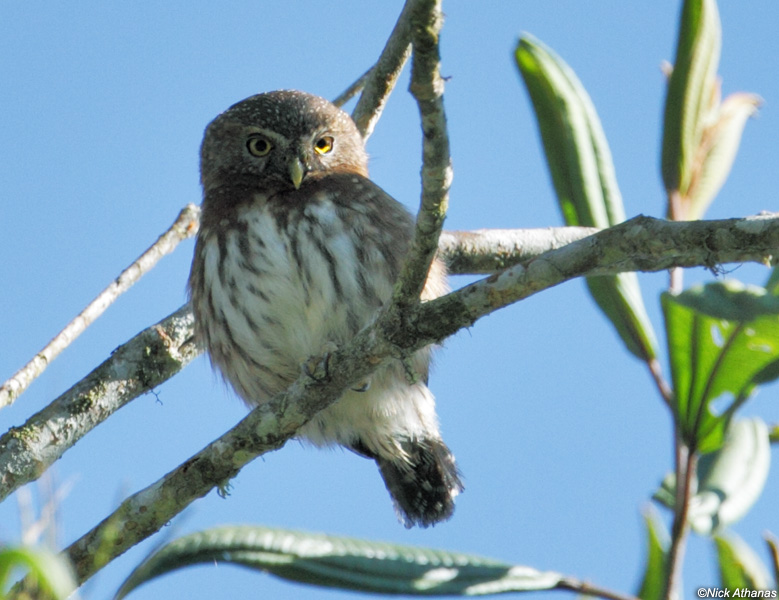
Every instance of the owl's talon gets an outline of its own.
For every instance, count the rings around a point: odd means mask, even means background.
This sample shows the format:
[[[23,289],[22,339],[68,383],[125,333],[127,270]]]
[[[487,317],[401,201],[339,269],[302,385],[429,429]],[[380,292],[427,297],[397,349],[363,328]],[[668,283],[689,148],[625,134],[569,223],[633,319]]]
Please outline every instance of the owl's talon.
[[[363,393],[369,390],[371,386],[371,383],[369,379],[367,379],[359,384],[358,386],[351,388],[353,392]]]
[[[324,356],[318,357],[320,356],[311,357],[302,363],[302,370],[305,375],[317,382],[323,382],[329,378],[329,364],[330,354],[326,353]]]
[[[330,376],[329,364],[331,355],[337,348],[336,344],[332,342],[327,342],[322,349],[320,355],[309,357],[302,365],[303,373],[315,381],[319,382],[326,381]]]

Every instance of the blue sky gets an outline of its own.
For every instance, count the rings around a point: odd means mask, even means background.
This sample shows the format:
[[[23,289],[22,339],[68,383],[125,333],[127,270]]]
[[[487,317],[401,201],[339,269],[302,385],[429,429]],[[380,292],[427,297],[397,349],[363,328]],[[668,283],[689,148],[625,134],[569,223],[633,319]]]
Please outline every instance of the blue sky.
[[[151,2],[3,3],[0,7],[0,219],[5,228],[0,277],[6,290],[0,302],[0,379],[11,375],[167,228],[183,205],[199,201],[198,149],[205,124],[232,103],[259,91],[291,87],[334,98],[373,63],[393,26],[402,2]],[[480,321],[444,344],[431,379],[446,440],[456,454],[467,484],[453,520],[431,529],[408,531],[398,524],[375,466],[345,451],[315,451],[294,442],[246,467],[232,483],[232,496],[223,500],[213,493],[195,504],[156,537],[125,554],[93,579],[81,593],[87,599],[105,598],[162,538],[225,523],[255,523],[466,551],[579,577],[616,590],[635,592],[645,551],[640,514],[671,463],[671,421],[641,365],[628,355],[578,280],[545,292]],[[663,215],[664,195],[659,176],[659,138],[664,90],[660,61],[672,60],[680,2],[559,1],[547,2],[446,2],[442,60],[455,175],[447,229],[542,227],[561,224],[529,104],[511,57],[518,35],[526,30],[556,50],[576,70],[598,110],[612,150],[627,215]],[[71,489],[61,504],[60,543],[69,544],[109,513],[125,495],[149,485],[237,422],[246,410],[199,359],[174,379],[115,414],[55,464],[53,478]],[[720,3],[724,34],[721,68],[724,92],[753,91],[766,99],[758,119],[749,121],[732,175],[708,214],[712,219],[747,215],[775,208],[779,101],[779,5],[768,0]],[[62,355],[14,406],[0,412],[0,429],[19,424],[90,371],[117,346],[182,305],[193,244],[189,240],[130,291]],[[373,179],[414,211],[418,203],[421,142],[416,108],[407,91],[407,72],[368,145]],[[232,566],[190,568],[136,590],[132,598],[352,598],[356,595],[302,587]],[[764,556],[762,531],[779,532],[779,484],[773,472],[762,499],[735,530]],[[686,591],[715,582],[710,544],[692,538],[685,574]],[[667,283],[665,274],[641,276],[645,302],[659,332],[658,295]],[[764,389],[743,411],[778,421],[777,386]],[[17,506],[13,498],[0,506],[0,542],[19,539]],[[761,284],[769,273],[758,266],[741,266],[730,276]],[[688,271],[686,283],[709,280],[703,269]]]

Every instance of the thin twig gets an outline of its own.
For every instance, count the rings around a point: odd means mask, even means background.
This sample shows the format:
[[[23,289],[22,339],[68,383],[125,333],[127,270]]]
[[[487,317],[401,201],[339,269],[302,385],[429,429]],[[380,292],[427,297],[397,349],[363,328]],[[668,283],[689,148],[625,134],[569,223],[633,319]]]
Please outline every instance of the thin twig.
[[[413,54],[410,90],[419,107],[423,136],[422,191],[414,238],[402,268],[389,311],[394,314],[394,318],[401,318],[408,307],[418,303],[429,270],[438,248],[438,241],[446,214],[452,177],[452,171],[447,128],[443,100],[444,83],[439,72],[440,57],[438,43],[443,20],[440,0],[427,0],[416,3],[412,21],[412,38]]]
[[[417,0],[407,0],[376,64],[368,71],[361,96],[352,113],[352,117],[365,140],[370,137],[382,113],[388,98],[395,86],[405,64],[410,54],[411,30],[411,20]]]
[[[332,100],[333,104],[339,107],[341,107],[363,90],[367,80],[374,67],[371,67],[364,73],[360,77],[338,96]]]
[[[183,209],[169,229],[133,263],[128,267],[30,361],[0,387],[0,408],[10,405],[47,367],[50,363],[114,302],[117,298],[134,284],[146,273],[154,267],[163,256],[173,251],[180,242],[196,233],[199,220],[199,208],[191,203]]]
[[[667,576],[665,592],[663,596],[665,600],[674,600],[679,597],[679,593],[688,527],[688,519],[690,500],[692,495],[697,461],[697,454],[695,450],[687,447],[677,429],[675,453],[676,473],[676,495],[674,511],[674,518],[671,533],[671,542],[667,557]]]
[[[607,600],[639,600],[635,596],[624,594],[572,578],[565,577],[554,589],[566,590],[576,592],[584,597],[598,597]]]
[[[657,358],[653,358],[646,363],[650,373],[650,374],[665,404],[671,409],[673,405],[673,391],[665,379],[662,374],[662,369],[659,361]]]

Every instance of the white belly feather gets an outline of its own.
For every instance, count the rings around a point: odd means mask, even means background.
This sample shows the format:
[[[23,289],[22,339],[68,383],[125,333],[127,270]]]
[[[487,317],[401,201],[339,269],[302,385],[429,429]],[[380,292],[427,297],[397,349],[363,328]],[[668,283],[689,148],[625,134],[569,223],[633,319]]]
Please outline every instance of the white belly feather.
[[[392,294],[392,282],[387,274],[389,269],[378,252],[361,249],[372,265],[359,264],[354,234],[344,230],[342,224],[333,218],[334,209],[327,201],[308,205],[298,226],[281,235],[277,221],[266,207],[249,207],[238,218],[247,228],[231,229],[222,248],[214,236],[204,246],[205,267],[204,280],[212,305],[220,318],[210,320],[206,327],[210,346],[228,345],[231,341],[241,348],[241,359],[220,360],[221,353],[212,351],[212,357],[246,403],[259,404],[282,391],[299,376],[301,365],[309,356],[318,355],[331,342],[340,345],[375,318],[379,308]],[[394,363],[381,368],[372,378],[366,392],[350,391],[301,429],[300,435],[319,445],[335,442],[345,444],[359,439],[374,452],[398,454],[398,446],[393,440],[399,436],[437,435],[438,429],[433,397],[423,381],[409,382],[400,363]],[[328,259],[317,245],[317,235],[327,235],[327,248],[337,260]],[[429,352],[425,349],[417,359],[425,371]],[[365,285],[375,292],[373,300],[364,296]],[[247,253],[251,258],[251,268],[246,269]],[[304,257],[305,269],[300,269],[300,257]]]

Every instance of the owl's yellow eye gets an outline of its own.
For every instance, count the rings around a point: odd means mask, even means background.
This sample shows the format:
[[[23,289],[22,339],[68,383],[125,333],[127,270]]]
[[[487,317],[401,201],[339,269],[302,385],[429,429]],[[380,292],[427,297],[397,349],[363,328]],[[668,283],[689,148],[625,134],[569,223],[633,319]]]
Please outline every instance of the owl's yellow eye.
[[[322,155],[330,153],[333,149],[334,141],[333,137],[329,136],[325,136],[318,139],[314,145],[315,153]]]
[[[271,143],[263,137],[251,137],[247,142],[247,148],[252,155],[259,157],[266,156],[272,148]]]

